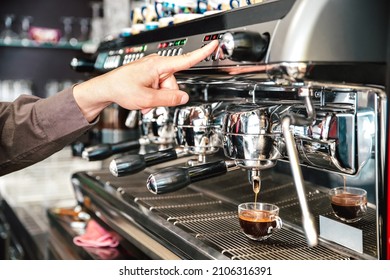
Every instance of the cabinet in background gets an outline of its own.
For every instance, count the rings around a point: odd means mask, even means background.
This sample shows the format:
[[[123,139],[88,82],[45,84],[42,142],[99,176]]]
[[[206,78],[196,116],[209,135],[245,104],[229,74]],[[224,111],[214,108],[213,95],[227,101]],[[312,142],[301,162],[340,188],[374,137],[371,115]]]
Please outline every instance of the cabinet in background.
[[[80,44],[70,45],[64,45],[46,44],[39,46],[16,44],[4,44],[4,42],[0,42],[0,81],[16,81],[18,80],[29,81],[33,94],[41,97],[45,97],[49,86],[56,86],[60,88],[87,78],[84,74],[78,73],[71,69],[70,64],[73,57],[77,57],[90,56],[81,51]],[[14,15],[12,26],[12,31],[20,33],[22,29],[22,18],[28,16],[32,19],[30,25],[35,26],[61,30],[64,35],[64,30],[66,18],[72,18],[72,33],[75,38],[81,36],[81,19],[89,19],[92,17],[91,0],[39,0],[35,1],[25,0],[3,0],[1,5],[0,16],[0,32],[5,29],[5,15]]]

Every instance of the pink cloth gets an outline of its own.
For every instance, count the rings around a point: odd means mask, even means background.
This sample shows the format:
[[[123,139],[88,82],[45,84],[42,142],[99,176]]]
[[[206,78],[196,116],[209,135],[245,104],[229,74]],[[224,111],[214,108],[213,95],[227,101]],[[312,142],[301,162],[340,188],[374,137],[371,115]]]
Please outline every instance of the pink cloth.
[[[116,247],[119,245],[119,241],[114,236],[101,226],[94,220],[90,220],[87,225],[86,230],[84,234],[73,238],[73,241],[76,245],[84,247],[93,247],[97,248],[106,247]]]

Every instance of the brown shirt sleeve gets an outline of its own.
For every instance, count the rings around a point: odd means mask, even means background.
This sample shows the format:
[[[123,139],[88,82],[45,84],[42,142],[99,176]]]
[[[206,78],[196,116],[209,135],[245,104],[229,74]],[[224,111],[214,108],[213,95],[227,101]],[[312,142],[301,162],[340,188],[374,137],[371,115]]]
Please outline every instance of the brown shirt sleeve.
[[[75,140],[92,127],[96,123],[90,123],[85,119],[73,97],[72,89],[69,88],[51,97],[44,99],[35,96],[23,95],[11,103],[0,103],[0,176],[4,175],[31,165],[44,159],[61,149]]]

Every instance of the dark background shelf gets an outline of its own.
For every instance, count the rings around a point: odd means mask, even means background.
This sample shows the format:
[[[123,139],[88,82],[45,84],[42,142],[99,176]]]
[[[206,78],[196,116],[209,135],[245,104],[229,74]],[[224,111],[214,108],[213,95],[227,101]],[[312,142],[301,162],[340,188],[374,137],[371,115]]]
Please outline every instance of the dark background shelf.
[[[33,93],[38,96],[45,97],[45,86],[49,80],[64,81],[69,80],[73,82],[87,79],[86,74],[78,73],[71,69],[70,64],[73,57],[88,57],[90,54],[84,54],[79,47],[55,46],[46,45],[38,47],[33,47],[7,46],[1,43],[0,48],[0,80],[15,80],[22,79],[31,80]],[[36,26],[63,30],[62,17],[71,16],[76,18],[92,16],[92,10],[90,6],[91,0],[39,0],[35,1],[25,0],[3,0],[1,5],[0,16],[0,30],[4,30],[4,16],[8,14],[15,15],[13,26],[13,31],[20,32],[20,18],[23,16],[31,16],[33,19],[31,25]],[[76,33],[80,31],[77,23],[73,28]]]

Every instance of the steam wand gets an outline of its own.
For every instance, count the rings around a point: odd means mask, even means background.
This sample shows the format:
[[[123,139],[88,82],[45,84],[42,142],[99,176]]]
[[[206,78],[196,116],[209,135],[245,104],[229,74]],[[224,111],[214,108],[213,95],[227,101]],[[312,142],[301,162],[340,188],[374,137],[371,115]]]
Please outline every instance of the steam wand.
[[[305,97],[305,105],[309,116],[305,117],[295,114],[290,114],[285,116],[282,121],[282,129],[285,140],[288,155],[296,189],[301,208],[303,228],[305,232],[307,241],[309,246],[314,246],[318,244],[318,239],[313,217],[309,210],[304,190],[303,178],[301,169],[299,163],[298,153],[293,135],[290,129],[290,125],[296,125],[303,126],[311,124],[315,117],[315,113],[310,96],[310,90],[307,88],[303,88],[300,94]]]

